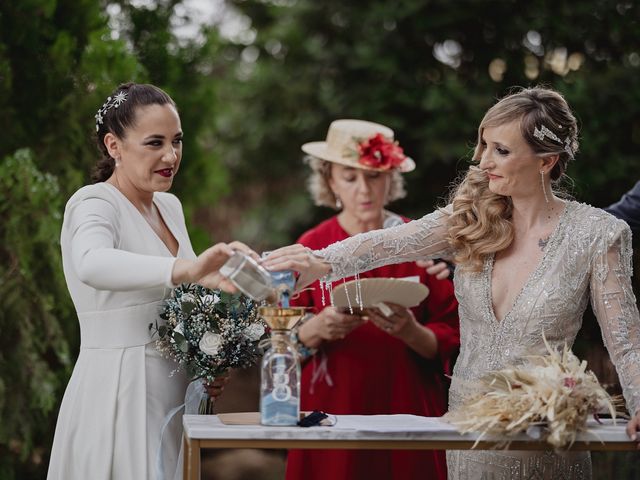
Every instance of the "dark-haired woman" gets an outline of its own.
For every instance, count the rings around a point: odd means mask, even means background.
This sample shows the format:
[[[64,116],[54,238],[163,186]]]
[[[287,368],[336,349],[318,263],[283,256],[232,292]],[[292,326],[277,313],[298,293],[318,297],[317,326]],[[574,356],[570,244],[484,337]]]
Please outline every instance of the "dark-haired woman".
[[[121,86],[108,98],[96,115],[97,142],[102,155],[94,173],[93,184],[80,188],[66,204],[61,237],[63,264],[67,284],[79,318],[81,337],[80,353],[61,405],[52,449],[48,478],[62,480],[157,479],[161,470],[168,479],[178,473],[182,427],[180,415],[176,415],[166,427],[159,471],[156,466],[162,424],[169,411],[183,402],[188,379],[181,373],[172,374],[178,365],[161,356],[156,350],[148,326],[157,319],[160,304],[175,285],[184,282],[197,282],[207,287],[233,290],[218,274],[217,270],[234,248],[247,249],[242,244],[217,244],[196,257],[190,243],[180,202],[167,192],[180,165],[182,154],[182,132],[180,119],[174,103],[166,93],[151,85],[127,84]]]

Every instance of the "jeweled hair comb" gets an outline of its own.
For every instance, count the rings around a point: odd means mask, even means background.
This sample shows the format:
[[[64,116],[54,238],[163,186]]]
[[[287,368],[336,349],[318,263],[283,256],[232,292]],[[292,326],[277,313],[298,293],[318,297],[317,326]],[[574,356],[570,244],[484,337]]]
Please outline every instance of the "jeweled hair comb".
[[[123,91],[119,91],[113,98],[110,95],[105,102],[95,115],[96,123],[96,131],[99,131],[99,126],[103,124],[104,117],[109,109],[114,108],[118,108],[122,103],[126,101],[127,97],[127,92]]]
[[[573,158],[574,156],[574,152],[571,146],[571,140],[569,136],[566,137],[564,141],[563,141],[554,133],[545,126],[543,125],[539,128],[535,126],[533,135],[541,141],[544,141],[544,138],[547,137],[556,142],[563,145],[565,151]]]

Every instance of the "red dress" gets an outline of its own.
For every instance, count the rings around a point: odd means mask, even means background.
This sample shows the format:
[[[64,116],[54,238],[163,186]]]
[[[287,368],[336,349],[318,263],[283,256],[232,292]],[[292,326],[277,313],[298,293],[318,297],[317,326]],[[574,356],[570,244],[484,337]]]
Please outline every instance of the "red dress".
[[[333,414],[413,414],[425,416],[440,416],[445,413],[447,404],[443,365],[448,365],[449,359],[459,346],[458,304],[454,296],[452,282],[433,278],[414,263],[402,263],[378,268],[361,274],[361,278],[374,277],[392,277],[399,278],[419,275],[422,283],[429,287],[430,293],[422,304],[413,309],[416,319],[430,328],[438,338],[439,356],[431,361],[421,357],[402,342],[382,331],[371,322],[367,322],[354,330],[342,340],[324,343],[319,351],[303,365],[301,387],[301,407],[304,411],[317,409]],[[286,480],[325,480],[446,479],[446,463],[443,451],[355,450],[291,450],[288,455]],[[349,237],[335,216],[303,234],[297,242],[314,249],[319,249]],[[300,306],[313,306],[316,312],[323,309],[319,286],[317,282],[311,286],[315,290],[303,292],[291,303]],[[324,361],[327,374],[319,374]],[[314,372],[318,378],[313,382]]]

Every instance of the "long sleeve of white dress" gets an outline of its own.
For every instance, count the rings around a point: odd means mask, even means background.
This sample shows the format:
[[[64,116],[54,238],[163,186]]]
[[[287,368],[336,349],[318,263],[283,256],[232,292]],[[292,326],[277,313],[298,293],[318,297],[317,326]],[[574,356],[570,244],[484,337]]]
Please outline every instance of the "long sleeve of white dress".
[[[68,207],[65,226],[71,236],[71,261],[80,280],[91,287],[102,290],[120,291],[139,290],[160,287],[173,288],[172,271],[176,258],[172,257],[164,257],[126,251],[119,249],[118,227],[119,217],[117,208],[104,198],[92,197],[80,200]]]
[[[632,415],[640,409],[640,316],[631,283],[632,267],[631,233],[628,226],[617,220],[615,226],[610,232],[606,241],[597,245],[593,260],[590,285],[591,301],[592,307],[600,325],[605,345],[616,368],[629,411]]]
[[[332,270],[325,280],[330,281],[336,280],[385,265],[432,258],[450,258],[453,253],[447,241],[447,214],[446,209],[433,212],[417,220],[393,227],[359,234],[315,252],[332,266]]]

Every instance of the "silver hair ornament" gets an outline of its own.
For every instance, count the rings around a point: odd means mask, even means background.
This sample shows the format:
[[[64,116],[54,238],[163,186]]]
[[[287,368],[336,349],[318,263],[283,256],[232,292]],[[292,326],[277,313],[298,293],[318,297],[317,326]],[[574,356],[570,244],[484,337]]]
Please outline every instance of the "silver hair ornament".
[[[539,129],[535,126],[533,136],[542,141],[544,141],[545,136],[558,143],[563,145],[564,149],[570,156],[572,159],[574,156],[574,152],[571,146],[571,140],[569,136],[566,137],[564,141],[563,141],[554,133],[545,126],[543,124]]]
[[[126,101],[127,97],[127,92],[123,91],[119,91],[113,98],[110,95],[105,102],[95,115],[96,123],[96,132],[100,131],[99,130],[99,126],[103,124],[104,118],[109,109],[113,108],[117,109],[120,105]]]

